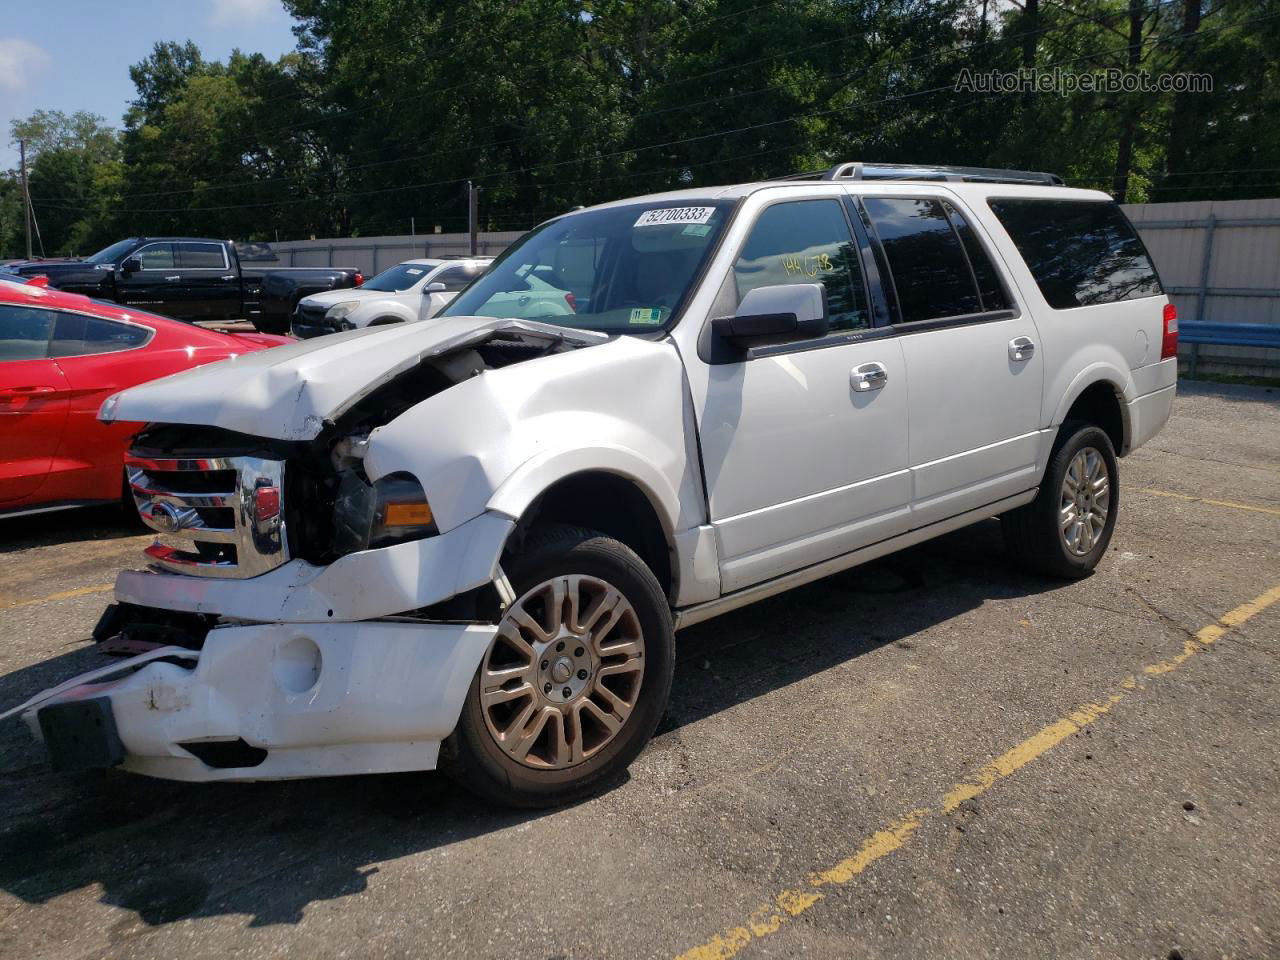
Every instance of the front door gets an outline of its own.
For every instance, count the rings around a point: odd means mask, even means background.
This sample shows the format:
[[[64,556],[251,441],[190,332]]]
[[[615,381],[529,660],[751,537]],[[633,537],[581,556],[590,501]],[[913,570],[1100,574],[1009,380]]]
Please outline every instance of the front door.
[[[130,257],[140,262],[140,268],[129,273],[119,272],[117,282],[118,299],[121,304],[180,319],[192,319],[192,308],[181,290],[175,244],[167,241],[147,243]]]
[[[724,593],[839,555],[907,530],[910,488],[907,460],[908,393],[903,355],[897,338],[873,330],[859,253],[841,201],[827,198],[776,202],[763,208],[738,255],[725,287],[735,305],[747,291],[763,285],[822,282],[827,291],[831,331],[823,340],[753,349],[745,360],[710,365],[704,397],[695,397],[712,524],[716,532]]]
[[[1036,485],[1040,432],[1043,359],[1036,327],[1028,311],[1018,305],[1012,287],[971,220],[947,197],[862,197],[863,207],[883,252],[897,305],[896,326],[911,384],[909,407],[909,462],[913,479],[912,528],[919,528],[1026,491]]]
[[[0,509],[37,492],[47,477],[65,427],[68,407],[68,388],[64,376],[49,355],[49,346],[56,312],[13,304],[2,304],[0,308]]]

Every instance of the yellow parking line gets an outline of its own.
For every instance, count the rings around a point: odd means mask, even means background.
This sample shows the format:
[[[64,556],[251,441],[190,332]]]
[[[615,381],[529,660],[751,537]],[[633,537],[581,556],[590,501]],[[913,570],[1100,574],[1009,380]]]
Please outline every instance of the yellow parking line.
[[[1151,488],[1137,488],[1139,492],[1146,493],[1152,495],[1176,499],[1188,502],[1202,503],[1216,506],[1280,516],[1280,508],[1275,508],[1224,500],[1205,498]]]
[[[816,889],[828,884],[845,885],[871,866],[904,846],[925,818],[936,815],[946,815],[1046,753],[1078,731],[1101,718],[1126,697],[1145,688],[1138,676],[1130,676],[1120,683],[1119,689],[1097,702],[1084,704],[1036,733],[980,769],[972,780],[956,784],[944,794],[936,808],[916,809],[866,838],[854,855],[808,877],[809,889],[787,889],[751,913],[745,924],[731,928],[680,954],[676,960],[729,960],[750,943],[776,933],[789,921],[821,901],[825,895]],[[1158,676],[1172,671],[1234,629],[1280,600],[1280,584],[1239,606],[1185,640],[1183,653],[1143,668],[1144,675]]]
[[[0,602],[0,610],[9,610],[42,604],[59,600],[106,592],[113,590],[115,584],[106,584],[73,589],[52,594],[41,598],[9,603]]]

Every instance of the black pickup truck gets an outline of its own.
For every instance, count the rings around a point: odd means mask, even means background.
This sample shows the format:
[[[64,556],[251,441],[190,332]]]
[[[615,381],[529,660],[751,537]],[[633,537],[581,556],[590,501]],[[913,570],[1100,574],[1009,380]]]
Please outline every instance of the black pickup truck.
[[[181,237],[129,237],[83,259],[21,261],[7,266],[6,271],[23,276],[45,275],[53,287],[189,321],[249,319],[260,332],[285,334],[298,299],[314,293],[359,286],[364,278],[356,268],[280,267],[264,265],[277,260],[267,244],[258,243],[241,246],[229,241]]]

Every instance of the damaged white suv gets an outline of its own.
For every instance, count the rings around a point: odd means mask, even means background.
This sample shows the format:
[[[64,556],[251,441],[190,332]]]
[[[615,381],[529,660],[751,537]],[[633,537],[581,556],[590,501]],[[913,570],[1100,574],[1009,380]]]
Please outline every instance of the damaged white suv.
[[[654,731],[669,695],[677,629],[985,518],[1001,516],[1011,552],[1024,566],[1057,576],[1083,577],[1102,559],[1118,516],[1117,458],[1151,438],[1169,418],[1176,375],[1176,319],[1135,230],[1105,194],[1062,187],[1053,175],[979,169],[842,165],[821,175],[631,199],[570,213],[532,230],[454,300],[436,323],[349,332],[246,356],[134,388],[107,400],[101,419],[144,422],[126,466],[143,519],[163,536],[146,551],[149,569],[123,572],[95,637],[121,659],[18,706],[60,768],[115,765],[156,776],[205,782],[445,768],[479,793],[515,804],[547,804],[582,796],[623,771]],[[531,288],[572,309],[537,322],[509,318]]]

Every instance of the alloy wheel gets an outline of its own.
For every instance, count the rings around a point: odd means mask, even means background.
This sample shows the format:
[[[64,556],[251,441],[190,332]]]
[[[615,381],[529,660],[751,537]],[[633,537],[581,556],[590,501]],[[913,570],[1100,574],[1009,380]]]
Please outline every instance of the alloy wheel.
[[[1062,540],[1068,551],[1077,556],[1086,556],[1098,542],[1105,528],[1110,505],[1110,477],[1105,459],[1097,449],[1087,446],[1081,448],[1072,458],[1065,473],[1061,489],[1059,520]]]
[[[480,703],[487,729],[498,746],[518,763],[537,769],[556,770],[576,766],[597,754],[618,735],[637,703],[644,672],[644,637],[635,611],[622,592],[601,579],[584,575],[567,575],[545,580],[522,595],[506,610],[480,670]]]

